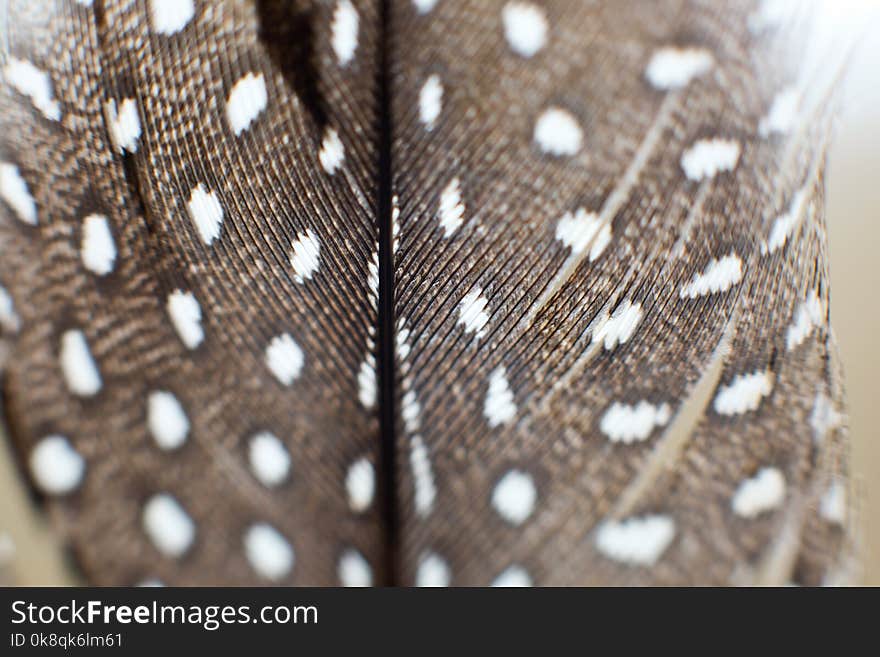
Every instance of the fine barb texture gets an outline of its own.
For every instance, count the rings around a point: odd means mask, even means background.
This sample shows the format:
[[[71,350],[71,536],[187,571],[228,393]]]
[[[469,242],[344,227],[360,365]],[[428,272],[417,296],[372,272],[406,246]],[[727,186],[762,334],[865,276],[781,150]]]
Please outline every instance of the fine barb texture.
[[[853,550],[843,393],[829,318],[823,172],[841,57],[818,57],[806,4],[765,3],[404,0],[378,1],[18,0],[0,3],[8,28],[0,61],[0,324],[8,352],[2,378],[5,416],[20,462],[89,579],[95,583],[484,585],[836,583],[852,578]]]

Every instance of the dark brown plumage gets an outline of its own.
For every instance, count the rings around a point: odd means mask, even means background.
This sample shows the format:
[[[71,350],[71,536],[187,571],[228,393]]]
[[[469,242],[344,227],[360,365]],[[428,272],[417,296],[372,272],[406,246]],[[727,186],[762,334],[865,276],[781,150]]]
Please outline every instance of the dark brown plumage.
[[[806,11],[779,20],[753,3],[429,2],[193,2],[10,2],[0,98],[0,237],[3,330],[11,353],[3,371],[5,410],[15,448],[89,580],[120,585],[156,578],[168,584],[583,584],[834,583],[850,578],[853,562],[842,389],[829,323],[822,180],[836,71],[835,61],[811,70]],[[382,361],[393,367],[393,380],[377,378]],[[394,354],[379,345],[389,327]]]

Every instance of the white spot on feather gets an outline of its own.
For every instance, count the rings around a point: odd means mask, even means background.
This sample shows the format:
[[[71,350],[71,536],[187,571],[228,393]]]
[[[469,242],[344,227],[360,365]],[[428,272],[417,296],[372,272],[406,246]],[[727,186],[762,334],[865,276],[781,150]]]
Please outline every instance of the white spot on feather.
[[[375,358],[372,353],[367,353],[358,373],[358,398],[363,407],[370,410],[376,406],[378,391],[375,362]]]
[[[786,489],[785,479],[780,471],[773,467],[764,467],[753,478],[747,479],[740,483],[732,499],[732,509],[738,515],[745,518],[753,518],[763,513],[774,509],[780,506],[784,500]]]
[[[287,540],[273,527],[266,523],[258,523],[251,526],[247,531],[244,538],[245,553],[248,561],[256,573],[267,580],[276,581],[280,580],[289,574],[294,564],[294,550]]]
[[[192,190],[188,204],[188,212],[204,244],[209,245],[219,236],[224,215],[223,208],[216,194],[208,189],[203,184],[199,184]]]
[[[605,522],[599,528],[596,535],[596,547],[605,556],[613,560],[637,566],[650,566],[656,563],[674,539],[676,531],[673,519],[662,515],[651,515],[631,518],[618,522]]]
[[[547,40],[548,25],[544,10],[532,3],[526,2],[508,2],[502,10],[502,19],[506,40],[514,52],[526,58],[531,57],[543,48]]]
[[[84,266],[97,275],[105,275],[110,273],[113,269],[117,253],[112,234],[106,216],[93,214],[84,218],[81,248],[81,256]]]
[[[607,315],[601,319],[593,331],[591,341],[594,345],[603,342],[605,350],[613,350],[617,345],[626,343],[633,335],[644,314],[639,303],[633,303],[629,300],[624,300],[611,315]]]
[[[267,431],[263,431],[254,435],[249,442],[248,453],[249,464],[254,475],[263,485],[270,488],[281,484],[288,478],[291,464],[291,457],[282,442],[273,434]]]
[[[556,107],[551,107],[542,112],[535,125],[534,134],[534,139],[542,151],[554,156],[573,156],[582,148],[583,132],[576,118],[569,111]]]
[[[343,587],[367,587],[372,586],[372,571],[369,564],[359,551],[353,549],[347,549],[341,556],[338,566],[338,577]]]
[[[18,169],[15,165],[0,161],[0,196],[12,209],[21,221],[30,225],[36,225],[38,221],[36,203]]]
[[[555,237],[575,253],[581,253],[588,247],[599,228],[601,222],[597,213],[589,212],[582,208],[578,208],[575,213],[567,212],[558,222]]]
[[[834,524],[843,525],[846,519],[847,506],[845,485],[839,481],[835,481],[826,491],[821,497],[819,508],[820,516],[827,521]]]
[[[503,424],[508,424],[514,419],[517,409],[511,389],[507,380],[505,367],[501,366],[495,369],[489,377],[489,384],[484,406],[484,416],[488,419],[489,426],[493,428]]]
[[[231,129],[237,137],[266,109],[268,97],[263,74],[248,73],[235,83],[230,92],[226,107],[226,116]]]
[[[681,166],[687,177],[692,180],[697,181],[713,177],[719,173],[733,170],[737,165],[741,150],[739,143],[728,139],[713,138],[699,140],[682,154]]]
[[[375,341],[376,329],[372,324],[368,329],[366,341],[366,352],[358,373],[358,397],[364,408],[371,409],[376,406],[378,398],[378,388],[375,353]],[[368,300],[374,313],[378,312],[379,292],[379,259],[378,252],[379,248],[377,243],[368,264]]]
[[[144,530],[155,546],[164,556],[179,558],[189,549],[195,537],[196,529],[194,522],[175,498],[166,493],[160,493],[152,497],[145,505],[142,516]]]
[[[65,332],[61,338],[60,361],[62,371],[68,388],[73,394],[83,397],[89,397],[94,395],[102,388],[102,381],[99,371],[90,351],[89,346],[84,334],[81,330],[72,329]]]
[[[195,9],[193,0],[150,0],[150,13],[152,29],[161,34],[170,35],[182,30],[194,17]]]
[[[410,448],[409,457],[414,486],[414,501],[417,514],[423,517],[430,513],[436,494],[436,490],[429,452],[420,435],[412,435],[419,429],[421,409],[416,393],[412,386],[412,378],[408,375],[409,365],[407,358],[410,352],[408,341],[410,333],[402,316],[397,323],[395,338],[395,349],[401,372],[401,387],[404,392],[401,402],[401,415],[407,435],[410,435]]]
[[[512,565],[506,569],[495,578],[491,584],[492,587],[508,588],[523,587],[529,587],[533,586],[532,579],[526,570],[522,567],[518,565]]]
[[[810,419],[810,424],[814,433],[814,439],[816,443],[821,443],[830,431],[838,427],[843,422],[843,415],[835,409],[832,400],[822,392],[818,392],[815,398],[813,410]]]
[[[271,340],[265,351],[265,360],[269,369],[275,377],[282,385],[289,386],[299,377],[304,363],[304,356],[302,351],[290,334],[285,333],[275,337]]]
[[[407,390],[402,399],[401,412],[405,427],[408,432],[414,432],[418,430],[420,426],[420,416],[421,408],[414,390]]]
[[[679,297],[694,299],[703,295],[725,292],[742,280],[742,261],[736,253],[732,252],[730,254],[719,259],[714,259],[710,262],[702,273],[695,274],[690,283],[682,287]]]
[[[410,465],[414,479],[415,493],[414,499],[416,510],[419,516],[424,517],[431,511],[436,495],[436,488],[428,450],[420,435],[414,435],[410,440]]]
[[[395,351],[396,349],[398,359],[401,363],[405,363],[411,350],[408,340],[410,333],[409,329],[405,325],[402,318],[398,323],[397,330],[395,336]]]
[[[445,560],[435,553],[429,552],[422,556],[417,567],[416,582],[416,587],[445,587],[449,586],[451,575],[449,567]]]
[[[319,160],[323,169],[332,176],[339,169],[343,162],[345,157],[345,151],[344,146],[336,130],[327,126],[324,134],[320,151],[319,152]]]
[[[4,78],[16,91],[29,98],[34,107],[38,110],[49,120],[59,121],[61,117],[61,107],[53,96],[52,82],[48,74],[31,63],[10,56],[3,70]]]
[[[424,15],[431,11],[436,5],[438,0],[413,0],[413,3],[418,13]]]
[[[591,262],[600,256],[610,241],[611,237],[611,227],[609,223],[603,222],[596,213],[588,212],[582,208],[578,208],[574,213],[568,212],[558,221],[555,238],[571,249],[573,255],[578,255],[591,246],[589,258]]]
[[[796,120],[800,98],[799,91],[792,86],[781,91],[776,95],[766,116],[759,122],[759,134],[765,138],[773,134],[785,134],[790,131]]]
[[[375,474],[374,467],[365,456],[352,463],[348,470],[345,483],[350,507],[354,512],[359,513],[369,508],[373,501],[375,490]]]
[[[127,152],[132,153],[136,152],[141,134],[141,127],[137,105],[133,99],[127,98],[120,103],[118,109],[115,98],[107,101],[105,108],[107,117],[109,136],[116,150],[121,153]]]
[[[420,120],[426,127],[429,131],[433,129],[442,109],[443,87],[438,76],[434,74],[427,78],[420,91],[419,96],[419,112]]]
[[[399,244],[400,225],[399,220],[400,214],[399,199],[397,194],[392,196],[392,211],[391,215],[392,235],[392,254],[396,254]]]
[[[319,267],[320,244],[318,239],[311,229],[307,229],[304,233],[299,233],[296,239],[291,246],[290,262],[295,274],[294,278],[296,282],[302,284],[305,279],[311,279],[313,274]]]
[[[532,514],[537,497],[537,493],[531,475],[515,469],[507,472],[497,483],[492,494],[492,505],[502,518],[511,524],[516,526],[520,525]]]
[[[201,324],[202,316],[200,305],[193,294],[177,289],[168,296],[166,307],[173,326],[184,345],[189,349],[194,349],[204,340],[204,331]]]
[[[489,316],[485,311],[488,301],[484,295],[481,288],[477,287],[466,294],[459,305],[459,315],[458,324],[462,324],[467,332],[475,333],[478,339],[485,335],[484,329],[489,320]]]
[[[375,311],[378,307],[378,302],[380,282],[379,277],[379,265],[378,244],[373,252],[370,262],[368,264],[368,287],[371,305]]]
[[[804,188],[795,193],[790,204],[788,211],[777,217],[771,230],[770,235],[766,244],[762,244],[762,253],[772,253],[783,247],[800,221],[808,195],[808,189]]]
[[[164,450],[172,450],[177,449],[185,443],[190,427],[188,418],[178,399],[172,393],[165,391],[154,391],[148,396],[147,413],[147,422],[150,433],[159,447]]]
[[[331,44],[341,66],[346,66],[352,59],[358,44],[359,15],[350,0],[339,0],[333,15],[331,30]]]
[[[14,333],[18,331],[20,327],[20,319],[15,310],[13,299],[9,292],[2,286],[0,286],[0,328],[10,333]]]
[[[812,331],[814,327],[821,325],[824,318],[822,310],[822,305],[815,291],[811,291],[807,298],[800,304],[795,312],[794,318],[792,323],[788,328],[786,336],[786,341],[787,349],[790,351],[802,344]]]
[[[737,375],[729,385],[721,385],[714,401],[714,409],[718,414],[730,416],[757,410],[763,398],[771,393],[774,382],[773,372],[766,370],[745,374]]]
[[[704,74],[712,68],[714,61],[712,54],[704,48],[688,48],[664,47],[655,52],[649,63],[645,73],[648,80],[655,88],[671,90],[685,87],[691,80]]]
[[[656,406],[644,400],[633,406],[615,402],[604,414],[600,423],[600,429],[613,442],[620,442],[627,444],[644,440],[652,433],[655,428],[667,424],[671,416],[671,411],[668,403]]]
[[[610,242],[612,237],[611,226],[610,222],[605,222],[598,231],[591,247],[589,257],[590,262],[592,262],[598,258],[604,251]]]
[[[86,465],[84,459],[65,437],[57,435],[50,435],[40,440],[31,452],[29,459],[30,471],[36,484],[43,492],[53,495],[63,495],[71,492],[79,486],[83,478]]]
[[[461,198],[459,178],[453,178],[441,193],[439,205],[439,216],[441,227],[443,228],[445,237],[449,237],[460,227],[463,222],[465,210],[465,206]]]

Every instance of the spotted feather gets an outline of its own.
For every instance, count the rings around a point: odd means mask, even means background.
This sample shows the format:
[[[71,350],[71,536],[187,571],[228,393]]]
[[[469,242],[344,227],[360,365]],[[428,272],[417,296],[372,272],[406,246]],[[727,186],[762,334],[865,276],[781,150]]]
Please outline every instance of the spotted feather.
[[[5,416],[18,459],[88,581],[100,584],[490,585],[839,583],[851,579],[855,564],[842,387],[830,318],[823,192],[824,161],[841,61],[808,39],[811,14],[802,4],[783,14],[756,2],[572,3],[561,0],[325,1],[7,0],[0,91],[0,326],[8,347],[2,375]]]
[[[395,255],[395,320],[405,328],[397,382],[404,422],[398,425],[401,581],[418,582],[426,552],[444,560],[451,584],[486,585],[512,569],[536,585],[607,584],[809,583],[838,581],[851,565],[846,525],[821,520],[821,499],[846,479],[844,423],[816,432],[811,417],[842,412],[836,353],[828,327],[828,299],[822,181],[829,112],[829,69],[803,71],[802,19],[754,28],[760,7],[750,4],[512,2],[441,3],[425,14],[401,2],[392,9],[393,192],[400,206],[399,248]],[[414,113],[423,79],[431,76],[443,87],[443,104],[429,128]],[[456,231],[447,231],[449,180],[456,180]],[[434,492],[428,506],[417,503],[428,471]],[[408,468],[405,453],[425,454]]]

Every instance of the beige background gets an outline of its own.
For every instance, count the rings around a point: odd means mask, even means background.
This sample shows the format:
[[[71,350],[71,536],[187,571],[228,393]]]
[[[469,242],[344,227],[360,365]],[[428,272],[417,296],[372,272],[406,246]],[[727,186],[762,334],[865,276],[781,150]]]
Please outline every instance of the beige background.
[[[880,42],[875,36],[864,41],[859,49],[847,81],[844,111],[830,156],[827,183],[827,212],[831,258],[831,303],[832,321],[839,342],[847,383],[851,436],[853,447],[853,469],[861,489],[860,507],[864,537],[865,583],[880,585],[880,428],[880,398],[877,393],[880,376],[880,217],[880,64]],[[879,22],[874,20],[873,36]]]
[[[866,39],[857,52],[846,85],[844,109],[830,156],[827,183],[828,222],[831,255],[832,319],[838,337],[847,380],[853,455],[853,469],[861,491],[858,504],[862,520],[865,570],[862,582],[880,586],[880,405],[877,390],[880,373],[880,73],[880,39]],[[42,518],[35,513],[12,463],[4,440],[0,448],[0,583],[37,584],[57,584],[71,581],[57,545]]]

